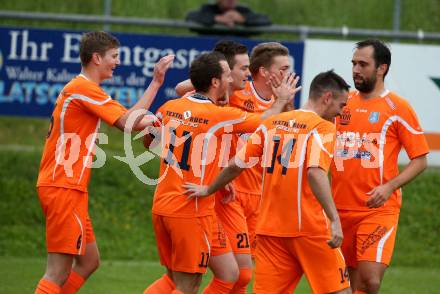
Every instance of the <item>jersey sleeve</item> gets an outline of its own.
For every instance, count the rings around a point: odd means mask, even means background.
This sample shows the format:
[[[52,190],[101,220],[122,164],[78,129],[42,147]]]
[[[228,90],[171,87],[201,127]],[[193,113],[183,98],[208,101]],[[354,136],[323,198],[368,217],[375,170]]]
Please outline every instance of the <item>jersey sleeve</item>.
[[[336,136],[336,132],[335,125],[327,121],[323,121],[316,126],[311,132],[310,136],[308,139],[307,144],[306,167],[319,167],[328,173],[333,157],[335,140]]]
[[[427,142],[420,124],[415,112],[409,103],[404,103],[399,109],[399,117],[397,127],[398,136],[401,143],[407,153],[408,157],[412,159],[429,153],[429,148]]]
[[[232,125],[231,133],[253,133],[258,127],[262,121],[261,114],[249,113],[236,108],[230,107],[222,107],[222,115],[218,117],[223,121],[221,123],[225,125]]]
[[[118,102],[113,99],[100,88],[98,87],[92,87],[87,90],[87,94],[79,99],[78,100],[82,107],[86,109],[89,112],[104,120],[107,124],[112,125],[128,110]]]

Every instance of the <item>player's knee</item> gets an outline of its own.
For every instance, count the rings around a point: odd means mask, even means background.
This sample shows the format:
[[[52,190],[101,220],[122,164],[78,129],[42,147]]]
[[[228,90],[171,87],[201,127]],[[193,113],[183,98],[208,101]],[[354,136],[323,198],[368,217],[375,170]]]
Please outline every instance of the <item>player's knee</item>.
[[[216,278],[222,281],[233,283],[237,282],[239,278],[239,274],[240,274],[238,266],[236,263],[232,263],[227,266],[220,269],[218,268],[215,269],[214,274]]]
[[[100,265],[100,259],[99,257],[94,259],[90,262],[89,267],[91,273],[92,273],[98,269]]]
[[[95,257],[89,258],[85,260],[77,261],[75,270],[77,271],[86,278],[89,276],[99,268],[100,264],[100,260],[99,255]]]
[[[59,268],[55,269],[47,269],[45,275],[44,274],[44,279],[51,281],[55,283],[60,286],[63,285],[68,278],[71,269],[69,268]]]
[[[223,280],[230,282],[237,282],[239,279],[240,272],[238,266],[233,266],[235,267],[231,267],[227,272],[226,275],[225,275]]]
[[[245,287],[250,283],[252,276],[252,270],[249,268],[240,268],[238,279],[235,285],[237,287]]]
[[[381,283],[381,282],[380,278],[376,277],[366,277],[368,278],[363,278],[361,281],[362,285],[361,288],[363,288],[367,290],[366,292],[369,293],[377,293],[380,287]]]

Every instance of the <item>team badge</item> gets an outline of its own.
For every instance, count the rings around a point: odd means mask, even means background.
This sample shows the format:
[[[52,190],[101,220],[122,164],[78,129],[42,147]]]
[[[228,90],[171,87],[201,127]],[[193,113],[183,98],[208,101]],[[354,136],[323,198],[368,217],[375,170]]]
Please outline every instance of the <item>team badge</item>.
[[[187,110],[189,111],[185,111],[183,114],[184,119],[186,119],[190,118],[192,114],[191,115],[191,111]]]
[[[379,121],[379,116],[380,112],[371,112],[369,118],[369,122],[371,123],[375,123]]]
[[[250,99],[246,100],[244,103],[244,107],[248,110],[252,112],[255,110],[254,102]]]

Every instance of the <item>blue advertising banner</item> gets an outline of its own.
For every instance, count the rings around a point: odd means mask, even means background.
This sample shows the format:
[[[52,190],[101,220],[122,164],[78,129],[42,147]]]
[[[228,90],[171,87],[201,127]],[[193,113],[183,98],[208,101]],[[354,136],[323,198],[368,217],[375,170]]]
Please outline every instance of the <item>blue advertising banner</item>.
[[[82,32],[76,31],[37,29],[8,27],[0,27],[0,115],[45,116],[51,115],[56,98],[64,86],[68,82],[80,72],[79,44]],[[177,98],[174,88],[177,83],[188,78],[189,65],[194,58],[202,52],[211,50],[220,37],[191,37],[114,33],[121,43],[120,52],[121,65],[115,70],[113,79],[105,82],[101,85],[109,95],[127,107],[133,105],[141,95],[151,80],[154,66],[158,59],[168,54],[176,54],[172,68],[168,71],[165,82],[157,96],[151,110],[154,111],[167,100]],[[289,48],[294,71],[302,76],[304,46],[303,42],[294,43],[282,42],[285,46]],[[244,39],[235,39],[247,46],[250,50],[261,41]],[[295,106],[299,107],[299,93],[295,101]]]

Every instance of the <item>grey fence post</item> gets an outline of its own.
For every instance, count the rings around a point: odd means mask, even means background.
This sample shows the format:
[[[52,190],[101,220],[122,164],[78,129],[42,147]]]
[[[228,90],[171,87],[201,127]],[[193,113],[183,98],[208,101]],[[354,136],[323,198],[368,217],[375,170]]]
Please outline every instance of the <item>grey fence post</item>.
[[[104,15],[105,17],[109,17],[111,16],[112,0],[104,0]],[[111,27],[109,23],[105,23],[103,27],[103,30],[108,32],[109,31],[111,30]]]
[[[400,32],[400,27],[401,9],[401,1],[399,0],[395,0],[394,3],[393,23],[393,31],[397,33]],[[399,39],[397,38],[394,39],[395,42],[399,42]]]

